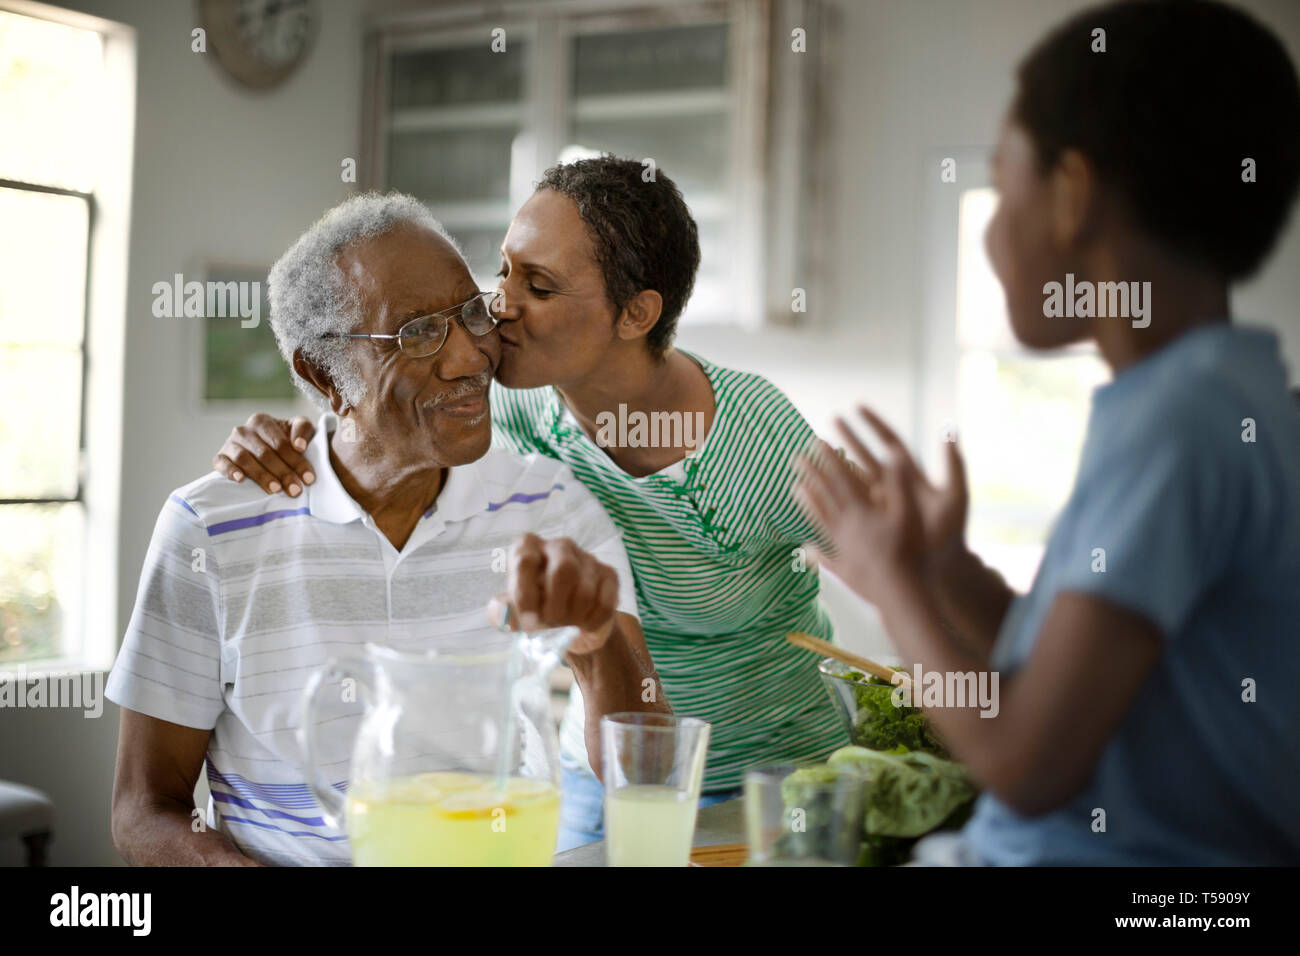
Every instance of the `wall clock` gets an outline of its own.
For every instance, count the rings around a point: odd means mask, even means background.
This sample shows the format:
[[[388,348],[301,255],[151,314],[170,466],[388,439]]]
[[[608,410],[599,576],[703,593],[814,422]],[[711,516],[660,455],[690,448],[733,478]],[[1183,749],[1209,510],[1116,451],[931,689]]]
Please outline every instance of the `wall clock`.
[[[320,23],[320,12],[316,0],[198,0],[200,24],[206,31],[208,48],[223,69],[241,85],[254,89],[270,89],[285,81],[304,61],[312,48]]]

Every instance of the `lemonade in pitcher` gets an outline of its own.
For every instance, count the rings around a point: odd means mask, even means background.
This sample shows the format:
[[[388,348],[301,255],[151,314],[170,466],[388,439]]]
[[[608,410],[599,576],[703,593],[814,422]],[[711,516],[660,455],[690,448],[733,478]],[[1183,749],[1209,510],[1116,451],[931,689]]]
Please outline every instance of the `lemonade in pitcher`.
[[[355,866],[550,866],[557,839],[560,795],[555,785],[545,780],[510,776],[501,790],[493,775],[447,772],[436,772],[393,778],[349,789],[346,802],[347,829]]]

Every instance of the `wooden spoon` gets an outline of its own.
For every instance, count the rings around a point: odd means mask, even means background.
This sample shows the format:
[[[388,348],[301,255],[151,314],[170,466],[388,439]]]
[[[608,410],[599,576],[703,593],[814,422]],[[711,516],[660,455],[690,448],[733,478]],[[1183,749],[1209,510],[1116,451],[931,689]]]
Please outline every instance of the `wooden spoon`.
[[[786,640],[796,646],[840,661],[879,678],[895,686],[901,686],[910,689],[913,681],[905,672],[897,671],[864,657],[852,653],[823,640],[802,632],[791,632],[786,635]]]

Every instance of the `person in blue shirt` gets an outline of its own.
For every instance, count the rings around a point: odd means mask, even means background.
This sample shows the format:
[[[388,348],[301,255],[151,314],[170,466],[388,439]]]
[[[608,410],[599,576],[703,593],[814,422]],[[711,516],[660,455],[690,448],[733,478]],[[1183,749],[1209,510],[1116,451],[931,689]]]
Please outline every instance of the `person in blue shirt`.
[[[1014,335],[1029,348],[1052,349],[1092,338],[1114,377],[1095,392],[1075,487],[1054,528],[1030,592],[1018,597],[964,545],[967,493],[960,454],[948,443],[949,482],[941,488],[928,482],[894,432],[868,409],[859,409],[889,453],[877,459],[843,420],[838,428],[861,471],[827,450],[801,462],[796,497],[834,542],[821,561],[880,610],[887,629],[907,660],[940,675],[997,672],[998,707],[979,709],[948,698],[927,709],[940,735],[985,789],[968,825],[941,847],[943,861],[991,864],[1215,865],[1300,863],[1300,423],[1274,333],[1230,321],[1229,286],[1257,271],[1285,223],[1300,181],[1300,84],[1286,50],[1268,30],[1236,8],[1200,2],[1118,3],[1085,11],[1050,34],[1024,59],[993,161],[1000,204],[986,234],[986,250],[1003,286]],[[918,846],[919,861],[938,860],[933,836]],[[1129,283],[1128,310],[1113,284]]]

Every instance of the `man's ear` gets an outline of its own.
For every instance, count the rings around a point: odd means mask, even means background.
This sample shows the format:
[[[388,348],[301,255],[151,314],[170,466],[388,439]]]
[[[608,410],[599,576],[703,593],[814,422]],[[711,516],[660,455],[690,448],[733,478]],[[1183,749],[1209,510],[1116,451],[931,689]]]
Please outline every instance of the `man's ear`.
[[[647,336],[657,323],[662,311],[662,296],[656,291],[648,289],[640,292],[627,302],[617,322],[617,333],[621,339],[630,340]]]
[[[301,349],[296,349],[293,356],[293,366],[296,373],[318,390],[328,399],[331,409],[337,414],[342,414],[345,403],[328,374],[306,358]]]
[[[1076,149],[1066,149],[1061,154],[1051,176],[1051,196],[1052,236],[1059,246],[1066,248],[1077,245],[1095,224],[1100,193],[1096,170],[1091,161]]]

